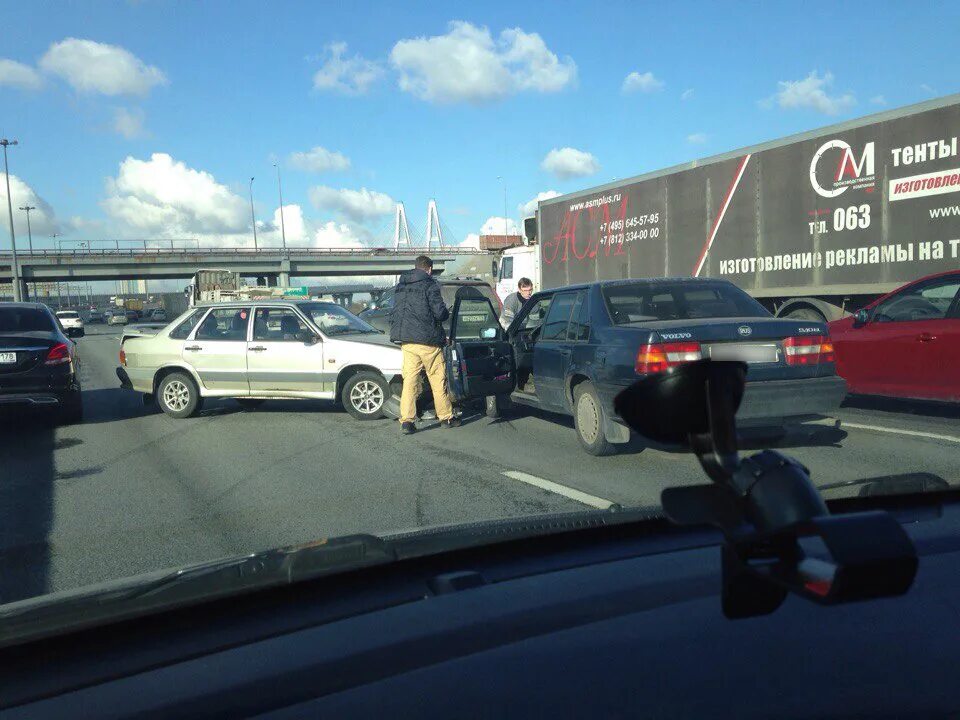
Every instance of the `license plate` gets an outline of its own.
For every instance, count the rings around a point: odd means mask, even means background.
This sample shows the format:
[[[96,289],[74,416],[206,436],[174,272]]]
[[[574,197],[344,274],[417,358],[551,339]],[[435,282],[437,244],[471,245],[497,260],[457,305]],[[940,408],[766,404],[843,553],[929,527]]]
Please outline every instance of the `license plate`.
[[[776,344],[759,344],[729,343],[710,346],[710,356],[712,360],[740,361],[750,363],[774,363],[778,361],[778,350]]]
[[[0,352],[0,364],[16,364],[17,360],[16,353],[14,352]]]

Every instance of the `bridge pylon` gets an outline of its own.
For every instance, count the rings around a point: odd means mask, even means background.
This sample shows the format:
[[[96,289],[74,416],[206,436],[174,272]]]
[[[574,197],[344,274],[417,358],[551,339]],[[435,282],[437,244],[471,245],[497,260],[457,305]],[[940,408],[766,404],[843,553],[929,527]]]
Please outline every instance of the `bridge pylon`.
[[[398,202],[396,206],[395,217],[394,240],[394,249],[398,249],[403,245],[409,248],[413,246],[404,206],[403,202]]]
[[[432,198],[428,204],[426,226],[424,239],[426,247],[430,249],[435,238],[439,248],[443,248],[444,244],[442,231],[436,201]]]

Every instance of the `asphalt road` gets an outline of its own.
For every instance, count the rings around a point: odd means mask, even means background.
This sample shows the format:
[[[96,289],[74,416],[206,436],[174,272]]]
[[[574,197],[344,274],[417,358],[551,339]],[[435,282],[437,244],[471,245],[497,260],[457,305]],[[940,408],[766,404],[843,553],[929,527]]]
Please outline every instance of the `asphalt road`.
[[[94,325],[80,344],[86,417],[80,426],[54,427],[42,418],[26,422],[6,416],[0,443],[0,603],[144,572],[346,533],[376,533],[491,518],[580,510],[590,507],[656,505],[662,488],[705,481],[690,453],[636,444],[615,457],[594,458],[581,451],[569,420],[545,414],[516,414],[496,421],[474,415],[459,429],[445,430],[428,421],[415,436],[401,437],[394,421],[359,422],[325,402],[277,401],[246,411],[231,401],[208,402],[200,416],[176,421],[143,404],[139,395],[119,389],[114,372],[119,344],[117,329]],[[819,484],[836,484],[883,476],[924,473],[926,478],[960,485],[960,407],[855,398],[839,411],[840,430],[827,423],[792,430],[775,445],[803,461]],[[856,493],[861,485],[827,492]]]

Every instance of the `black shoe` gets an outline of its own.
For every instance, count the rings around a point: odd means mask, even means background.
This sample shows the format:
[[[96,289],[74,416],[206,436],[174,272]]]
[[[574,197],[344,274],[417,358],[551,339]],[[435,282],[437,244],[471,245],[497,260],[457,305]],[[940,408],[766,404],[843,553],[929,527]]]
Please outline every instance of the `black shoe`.
[[[403,422],[401,425],[401,430],[402,434],[409,435],[416,433],[416,425],[412,422]]]
[[[462,423],[459,417],[453,417],[447,420],[441,421],[441,426],[446,429],[460,427]]]

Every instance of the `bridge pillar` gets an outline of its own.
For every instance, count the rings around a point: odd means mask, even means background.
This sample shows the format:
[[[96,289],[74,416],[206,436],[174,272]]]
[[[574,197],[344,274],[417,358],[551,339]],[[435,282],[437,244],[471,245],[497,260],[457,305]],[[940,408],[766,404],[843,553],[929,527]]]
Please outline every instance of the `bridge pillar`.
[[[290,285],[290,261],[288,257],[281,259],[279,279],[280,286],[287,287]]]

